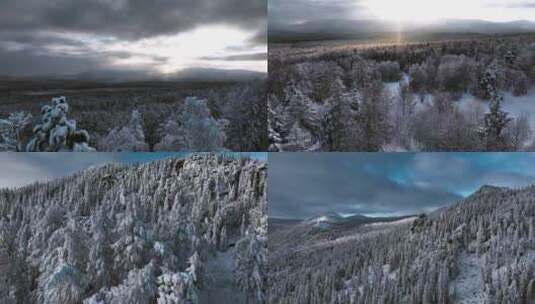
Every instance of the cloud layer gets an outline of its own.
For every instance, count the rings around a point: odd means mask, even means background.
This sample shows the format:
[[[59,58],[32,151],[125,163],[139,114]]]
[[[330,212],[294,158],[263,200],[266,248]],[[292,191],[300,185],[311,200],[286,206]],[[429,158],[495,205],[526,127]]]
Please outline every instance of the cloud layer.
[[[256,53],[267,53],[267,7],[266,0],[243,1],[239,0],[198,0],[194,1],[156,0],[152,1],[136,0],[83,0],[79,1],[61,0],[42,1],[38,0],[6,0],[0,2],[0,74],[10,76],[74,76],[86,73],[102,76],[137,73],[149,78],[164,74],[176,73],[185,68],[240,69],[266,72],[267,61]],[[216,62],[201,59],[208,56],[222,59]]]
[[[481,154],[433,153],[402,154],[374,153],[332,153],[324,154],[276,153],[270,154],[269,167],[269,204],[271,216],[289,218],[305,218],[331,211],[347,214],[361,213],[373,216],[402,215],[427,212],[455,202],[486,184],[511,187],[518,187],[535,183],[535,156],[531,154],[485,153]]]
[[[266,17],[266,0],[220,0],[216,1],[210,0],[155,0],[151,1],[139,0],[83,0],[79,1],[65,0],[3,0],[0,4],[0,28],[7,30],[32,30],[71,31],[97,34],[129,39],[135,39],[151,37],[166,34],[174,34],[187,31],[202,25],[223,23],[237,26],[246,29],[261,27]]]
[[[359,20],[386,19],[392,21],[404,20],[412,22],[421,20],[446,19],[476,19],[490,21],[503,21],[528,20],[535,21],[535,16],[534,12],[535,2],[531,0],[503,1],[491,0],[461,0],[439,1],[408,0],[402,1],[380,0],[296,0],[292,1],[278,0],[270,0],[268,5],[270,30],[282,30],[289,25],[310,22],[321,22],[332,21],[332,26],[336,29],[336,21],[351,20]]]

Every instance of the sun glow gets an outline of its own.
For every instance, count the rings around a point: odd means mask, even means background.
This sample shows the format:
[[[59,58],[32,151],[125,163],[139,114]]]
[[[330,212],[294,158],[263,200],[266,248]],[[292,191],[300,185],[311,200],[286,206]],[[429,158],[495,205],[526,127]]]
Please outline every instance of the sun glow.
[[[401,22],[430,22],[442,19],[455,18],[465,18],[469,17],[466,12],[477,8],[477,1],[457,0],[440,1],[418,0],[407,0],[401,1],[397,0],[367,0],[365,4],[371,14],[383,20]]]

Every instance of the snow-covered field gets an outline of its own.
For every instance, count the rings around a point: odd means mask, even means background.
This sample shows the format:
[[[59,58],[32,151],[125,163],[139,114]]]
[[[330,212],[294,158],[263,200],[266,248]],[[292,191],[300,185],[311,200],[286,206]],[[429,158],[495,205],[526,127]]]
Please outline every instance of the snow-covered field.
[[[509,92],[505,92],[504,95],[503,110],[507,112],[512,116],[516,118],[525,115],[529,116],[531,128],[534,129],[535,127],[535,89],[531,89],[527,95],[521,96],[515,96]],[[459,108],[464,112],[468,111],[476,106],[481,105],[486,111],[488,108],[488,102],[484,101],[473,96],[469,94],[464,94],[462,98],[458,102]]]

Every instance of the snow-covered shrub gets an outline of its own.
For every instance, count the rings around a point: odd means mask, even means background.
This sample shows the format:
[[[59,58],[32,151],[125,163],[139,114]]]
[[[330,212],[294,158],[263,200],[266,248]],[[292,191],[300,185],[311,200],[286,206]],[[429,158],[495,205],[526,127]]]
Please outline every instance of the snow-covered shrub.
[[[22,141],[22,133],[25,128],[31,123],[32,115],[25,112],[22,111],[13,113],[6,119],[0,119],[0,151],[23,151],[24,149]]]
[[[378,64],[378,70],[381,74],[382,80],[386,82],[392,82],[399,81],[401,77],[401,72],[399,63],[390,61],[386,61]]]
[[[428,77],[426,72],[424,68],[420,65],[412,65],[409,70],[410,86],[410,87],[413,92],[419,93],[423,93],[427,90],[428,84],[427,86]]]
[[[529,80],[525,73],[521,71],[513,70],[508,70],[507,76],[508,80],[508,83],[514,96],[522,96],[527,94],[528,93],[529,85]]]
[[[131,270],[128,274],[128,276],[120,285],[109,288],[104,288],[98,293],[87,299],[82,303],[87,304],[109,304],[122,303],[141,304],[152,303],[156,296],[157,290],[154,265],[150,263],[141,269],[137,269]],[[59,304],[63,302],[55,302]]]
[[[463,55],[459,56],[448,56],[443,57],[437,73],[437,80],[439,87],[443,90],[450,92],[462,92],[468,89],[472,82],[475,62]]]
[[[155,150],[162,151],[213,151],[222,150],[225,137],[224,132],[219,128],[220,124],[212,117],[205,100],[200,99],[193,97],[188,97],[185,101],[177,115],[165,122],[162,128],[164,136],[161,142],[155,146]]]
[[[382,78],[381,74],[379,71],[375,62],[358,58],[352,65],[351,69],[348,71],[344,77],[344,83],[347,88],[352,88],[363,89],[367,85]],[[334,93],[339,93],[345,90],[343,86],[338,85],[333,88]]]
[[[252,303],[263,303],[266,298],[265,292],[266,284],[265,275],[267,259],[267,253],[266,240],[265,236],[252,232],[252,229],[249,229],[245,236],[236,243],[236,257],[237,273],[236,271],[238,285],[245,291],[247,292],[248,296]]]
[[[422,145],[424,150],[435,151],[475,151],[480,150],[481,140],[474,131],[480,121],[468,121],[458,109],[454,106],[453,99],[449,93],[438,92],[433,95],[433,105],[427,105],[419,112],[415,115],[413,123],[414,137],[418,144]]]
[[[190,303],[194,304],[198,303],[198,286],[202,285],[201,279],[202,273],[202,264],[199,256],[196,251],[188,260],[189,266],[185,272],[173,273],[165,273],[158,277],[157,281],[158,287],[158,304],[175,304]]]
[[[343,71],[338,65],[332,62],[325,62],[308,63],[303,63],[298,65],[299,79],[302,84],[303,90],[304,93],[313,100],[318,103],[323,103],[342,89],[344,85],[342,81]]]
[[[508,112],[503,111],[501,104],[503,101],[503,97],[499,91],[499,84],[500,76],[503,71],[495,60],[488,68],[482,81],[482,83],[487,87],[487,94],[490,100],[489,109],[489,113],[485,114],[484,125],[480,133],[482,137],[486,140],[486,148],[490,151],[504,151],[510,148],[505,136],[505,130],[507,126],[512,120]]]
[[[69,108],[66,97],[63,96],[52,99],[52,105],[46,105],[41,109],[42,119],[41,123],[35,126],[33,130],[34,135],[26,147],[27,152],[58,152],[62,151],[83,152],[91,152],[96,150],[89,146],[89,133],[85,130],[77,130],[76,121],[67,119]]]
[[[66,263],[62,263],[57,266],[53,273],[47,277],[43,287],[44,294],[43,303],[48,304],[64,303],[67,304],[77,304],[81,302],[83,298],[86,286],[86,283],[81,273],[77,269]]]
[[[124,151],[129,151],[133,152],[140,151],[148,151],[149,148],[145,140],[145,136],[143,131],[141,115],[138,110],[133,110],[131,115],[130,124],[121,128],[115,128],[106,136],[99,140],[98,146],[101,151],[119,152]]]
[[[521,150],[526,142],[531,138],[532,132],[530,128],[529,121],[529,117],[525,115],[520,115],[522,116],[516,118],[509,123],[506,127],[505,132],[505,136],[507,140],[511,144],[512,150],[517,151]]]

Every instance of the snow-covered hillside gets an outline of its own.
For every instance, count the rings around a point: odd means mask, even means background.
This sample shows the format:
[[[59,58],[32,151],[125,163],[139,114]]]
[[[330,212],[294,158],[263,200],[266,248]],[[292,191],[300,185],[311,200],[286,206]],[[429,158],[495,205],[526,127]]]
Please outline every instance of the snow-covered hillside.
[[[412,217],[380,224],[366,224],[356,227],[341,226],[297,239],[291,232],[296,226],[270,233],[269,244],[268,303],[409,303],[419,304],[438,303],[442,304],[463,303],[506,303],[531,304],[535,302],[535,186],[517,190],[485,186],[456,205],[435,212],[427,216]]]
[[[134,166],[108,165],[85,170],[74,175],[47,183],[40,183],[13,190],[0,189],[0,303],[140,303],[202,303],[203,299],[231,293],[237,297],[229,303],[264,303],[267,219],[266,182],[267,163],[249,159],[210,154],[195,154],[187,158],[164,160]],[[222,297],[219,303],[226,303]]]

